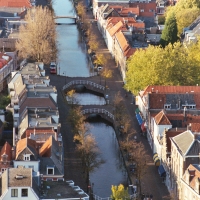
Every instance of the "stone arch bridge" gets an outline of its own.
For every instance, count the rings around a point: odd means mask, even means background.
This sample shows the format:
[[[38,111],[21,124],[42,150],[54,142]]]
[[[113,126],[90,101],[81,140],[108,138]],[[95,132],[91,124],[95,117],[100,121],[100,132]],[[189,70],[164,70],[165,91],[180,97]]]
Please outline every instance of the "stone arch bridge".
[[[75,80],[71,81],[65,85],[63,87],[63,91],[66,91],[64,92],[74,89],[75,86],[79,85],[83,85],[85,88],[94,92],[97,92],[102,94],[105,95],[105,87],[99,84],[95,83],[91,81],[85,80]]]
[[[88,117],[92,115],[98,115],[110,122],[113,123],[114,123],[115,117],[114,119],[114,115],[107,110],[106,109],[96,108],[90,108],[88,109],[84,109],[82,110],[82,114],[87,116]]]

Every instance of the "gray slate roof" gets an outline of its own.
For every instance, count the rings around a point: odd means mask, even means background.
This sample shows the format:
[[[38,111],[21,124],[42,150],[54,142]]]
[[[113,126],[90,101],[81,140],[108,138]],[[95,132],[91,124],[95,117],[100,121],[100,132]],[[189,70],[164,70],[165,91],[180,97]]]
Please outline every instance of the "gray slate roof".
[[[179,149],[183,155],[187,155],[186,154],[191,146],[194,140],[194,135],[190,132],[192,131],[186,131],[182,133],[172,138],[172,139]]]

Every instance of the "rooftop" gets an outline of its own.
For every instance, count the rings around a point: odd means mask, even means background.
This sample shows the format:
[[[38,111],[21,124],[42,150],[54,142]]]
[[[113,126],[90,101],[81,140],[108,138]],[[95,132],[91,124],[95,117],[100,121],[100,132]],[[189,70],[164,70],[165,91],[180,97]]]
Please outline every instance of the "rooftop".
[[[194,136],[191,131],[186,131],[182,133],[172,138],[172,139],[176,145],[179,151],[184,155],[189,151],[189,149],[191,146],[194,140]]]
[[[8,187],[32,187],[32,169],[30,168],[19,167],[17,168],[9,168],[6,170],[8,173]]]
[[[62,181],[55,182],[51,181],[44,181],[42,187],[42,193],[40,197],[40,198],[45,199],[57,199],[58,197],[61,198],[69,198],[71,199],[76,198],[78,199],[82,197],[86,197],[87,195],[83,192],[81,192],[81,190],[78,186],[74,186],[74,189],[73,187],[69,185],[69,183]],[[83,194],[81,194],[77,193],[79,192]]]

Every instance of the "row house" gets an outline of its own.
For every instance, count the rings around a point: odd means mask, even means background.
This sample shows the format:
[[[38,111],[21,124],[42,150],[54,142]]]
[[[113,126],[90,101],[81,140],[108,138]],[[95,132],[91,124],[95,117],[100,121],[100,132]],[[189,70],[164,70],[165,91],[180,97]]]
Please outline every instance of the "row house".
[[[1,152],[2,161],[0,166],[2,174],[2,184],[5,184],[1,191],[1,195],[0,199],[11,199],[16,197],[26,199],[61,199],[81,198],[85,200],[89,199],[88,195],[82,190],[78,186],[74,186],[73,181],[67,182],[64,181],[64,169],[63,148],[62,137],[60,131],[61,126],[59,122],[59,114],[57,104],[57,91],[55,87],[50,85],[49,77],[45,76],[44,64],[40,63],[29,63],[23,62],[19,71],[12,73],[12,79],[8,86],[8,90],[11,97],[11,103],[7,107],[13,114],[15,125],[13,129],[13,148],[6,142]],[[10,183],[14,183],[13,178],[18,181],[13,185]],[[63,185],[62,190],[57,185]],[[67,191],[63,191],[63,187],[65,187]],[[50,187],[54,194],[50,193]],[[55,182],[60,184],[53,183]]]
[[[20,166],[24,166],[24,168],[32,168],[33,175],[39,184],[40,179],[44,181],[48,180],[55,181],[59,181],[59,180],[63,181],[64,172],[62,144],[55,140],[54,136],[50,136],[43,144],[39,143],[35,140],[27,138],[22,139],[17,142],[15,159],[13,160],[13,164],[14,168],[16,168]]]
[[[8,200],[13,198],[22,199],[22,198],[26,200],[30,199],[39,200],[39,190],[37,187],[35,182],[32,177],[32,169],[30,168],[25,168],[22,166],[21,166],[17,168],[8,168],[2,175],[2,179],[1,177],[2,182],[2,186],[1,195],[0,199],[4,200],[2,199]]]
[[[162,136],[162,133],[165,126],[167,128],[186,127],[191,121],[198,120],[199,111],[200,105],[199,99],[200,91],[200,86],[147,86],[144,91],[140,91],[136,98],[136,106],[137,104],[144,122],[145,120],[147,131],[147,138],[152,149],[155,154],[156,150],[154,143],[154,138],[160,138],[157,136]],[[157,120],[162,116],[163,120]],[[156,128],[160,126],[162,128]],[[157,129],[159,131],[153,131]]]
[[[155,154],[159,157],[161,164],[158,169],[159,173],[170,192],[172,191],[178,199],[182,199],[183,193],[181,182],[186,169],[191,164],[199,164],[199,154],[200,150],[199,147],[200,117],[200,110],[199,112],[200,104],[199,100],[200,94],[200,90],[199,86],[148,86],[144,91],[140,91],[136,98],[136,102],[141,118],[146,123],[147,137],[150,145],[155,156]]]
[[[186,169],[184,174],[182,178],[181,179],[181,188],[182,192],[181,199],[184,200],[191,199],[196,200],[200,199],[200,165],[198,164],[190,164],[188,168]]]
[[[189,130],[186,131],[176,136],[171,138],[171,145],[172,143],[171,150],[171,188],[176,196],[179,198],[177,199],[182,199],[182,196],[186,196],[186,194],[182,187],[181,180],[184,179],[184,172],[186,171],[190,164],[199,164],[199,160],[200,144],[199,135],[193,133]],[[198,200],[200,196],[198,190]],[[190,199],[188,195],[187,193],[187,199]],[[194,198],[190,198],[192,199],[196,199],[196,197]]]
[[[14,59],[10,56],[5,53],[0,53],[0,92],[7,87],[8,82],[9,84],[10,79],[10,75],[12,71],[14,71],[16,66],[14,64]]]
[[[49,107],[53,109],[57,109],[57,92],[54,86],[50,86],[49,83],[49,77],[45,77],[45,72],[42,66],[37,65],[33,63],[29,63],[21,68],[22,69],[17,72],[13,72],[12,77],[13,77],[11,81],[8,85],[8,90],[10,94],[11,98],[11,102],[7,107],[6,109],[11,111],[13,113],[14,121],[14,126],[18,128],[20,117],[26,112],[26,108],[30,107],[34,108],[41,107]]]

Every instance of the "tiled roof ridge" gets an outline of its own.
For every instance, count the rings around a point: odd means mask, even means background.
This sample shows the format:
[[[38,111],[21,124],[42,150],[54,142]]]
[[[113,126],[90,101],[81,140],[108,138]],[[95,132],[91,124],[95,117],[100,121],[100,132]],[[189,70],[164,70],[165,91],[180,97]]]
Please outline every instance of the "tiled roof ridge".
[[[156,124],[159,125],[171,125],[171,123],[167,117],[164,110],[161,110],[155,117]]]
[[[148,93],[163,93],[168,94],[172,93],[170,94],[179,93],[200,93],[200,86],[171,86],[155,85],[151,85],[147,86],[144,90],[143,95],[144,95]]]

